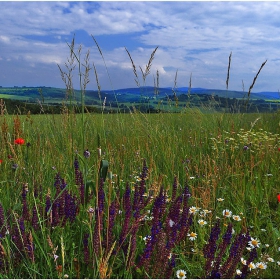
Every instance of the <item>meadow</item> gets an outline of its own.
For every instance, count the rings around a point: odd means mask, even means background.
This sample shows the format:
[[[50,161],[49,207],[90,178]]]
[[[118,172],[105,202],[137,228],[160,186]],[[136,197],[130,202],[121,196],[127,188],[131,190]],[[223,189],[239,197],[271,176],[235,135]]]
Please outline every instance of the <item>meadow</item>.
[[[186,108],[179,113],[143,114],[136,108],[128,114],[88,113],[82,107],[82,113],[75,113],[75,107],[70,102],[62,108],[61,114],[21,115],[9,115],[2,105],[0,119],[1,128],[0,173],[0,278],[213,278],[277,278],[280,272],[280,218],[278,197],[280,146],[279,133],[280,125],[279,112],[255,114],[243,113],[217,113],[197,108]],[[89,67],[85,66],[84,84],[81,80],[81,103],[83,106],[83,91],[87,83]],[[70,48],[73,61],[80,63],[79,55],[74,54],[73,43]],[[153,54],[143,73],[144,80],[153,59]],[[70,94],[72,86],[60,70]]]

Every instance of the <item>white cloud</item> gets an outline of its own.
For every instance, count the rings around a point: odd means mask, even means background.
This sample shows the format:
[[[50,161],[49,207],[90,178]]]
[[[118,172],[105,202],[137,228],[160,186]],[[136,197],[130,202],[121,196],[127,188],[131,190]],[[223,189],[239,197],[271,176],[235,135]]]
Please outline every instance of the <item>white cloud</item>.
[[[21,62],[26,67],[31,64],[34,68],[45,65],[47,69],[57,69],[56,63],[63,65],[70,51],[65,41],[71,41],[73,34],[78,30],[83,30],[88,33],[88,38],[92,34],[98,39],[98,35],[131,34],[139,45],[128,47],[136,66],[145,67],[155,46],[159,46],[154,59],[151,74],[148,81],[153,85],[153,76],[159,69],[161,86],[172,86],[176,70],[178,69],[178,86],[187,86],[191,72],[194,86],[224,88],[227,70],[228,56],[232,51],[232,63],[230,81],[230,88],[240,90],[243,79],[247,89],[251,83],[262,62],[269,59],[261,73],[255,86],[256,90],[272,90],[277,91],[280,87],[280,82],[278,76],[280,64],[280,55],[279,51],[280,39],[280,2],[226,2],[222,1],[212,2],[126,2],[20,2],[1,2],[0,34],[0,50],[2,61],[11,61],[6,67],[10,67],[16,71],[15,67]],[[123,47],[110,47],[110,41],[108,40],[103,53],[110,74],[116,88],[134,86],[134,77],[129,58]],[[108,81],[105,67],[99,53],[93,45],[93,41],[85,38],[82,42],[85,50],[91,46],[91,57],[99,71],[101,81],[104,89]]]

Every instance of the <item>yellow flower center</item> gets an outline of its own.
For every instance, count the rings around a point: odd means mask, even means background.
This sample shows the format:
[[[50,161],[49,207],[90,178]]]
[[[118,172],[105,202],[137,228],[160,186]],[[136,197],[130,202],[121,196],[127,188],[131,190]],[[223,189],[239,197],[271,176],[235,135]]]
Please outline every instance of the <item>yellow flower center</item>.
[[[179,276],[180,278],[184,277],[184,272],[179,272]]]
[[[252,245],[257,246],[258,245],[258,241],[256,240],[252,240],[251,244],[252,242]]]
[[[191,232],[190,236],[192,237],[196,237],[196,233],[192,232]]]

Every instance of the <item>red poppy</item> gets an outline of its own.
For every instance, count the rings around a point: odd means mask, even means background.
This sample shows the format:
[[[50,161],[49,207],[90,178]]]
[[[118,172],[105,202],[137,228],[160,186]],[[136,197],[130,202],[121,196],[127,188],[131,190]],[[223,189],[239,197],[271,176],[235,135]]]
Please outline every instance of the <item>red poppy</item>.
[[[278,201],[280,204],[280,193],[278,193],[277,196]]]
[[[280,151],[280,147],[279,146],[278,151]]]
[[[23,145],[25,142],[26,141],[22,138],[18,138],[13,142],[18,145]]]
[[[3,160],[1,158],[0,160],[0,164],[2,164]]]

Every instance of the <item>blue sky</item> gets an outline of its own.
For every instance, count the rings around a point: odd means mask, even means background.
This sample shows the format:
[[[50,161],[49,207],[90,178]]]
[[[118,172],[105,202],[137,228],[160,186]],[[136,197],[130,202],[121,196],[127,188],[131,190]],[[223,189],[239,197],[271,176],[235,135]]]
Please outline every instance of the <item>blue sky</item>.
[[[159,70],[159,86],[164,87],[172,87],[177,69],[177,87],[187,87],[192,73],[192,87],[201,87],[213,89],[226,89],[226,79],[229,54],[232,52],[232,58],[229,85],[229,90],[243,90],[247,92],[262,63],[267,59],[267,63],[262,70],[252,92],[263,91],[280,91],[280,2],[237,2],[217,1],[213,2],[187,1],[160,1],[152,2],[148,1],[78,2],[36,1],[32,2],[14,1],[0,1],[0,86],[43,86],[64,87],[57,64],[63,67],[69,55],[68,45],[75,34],[76,47],[82,46],[82,58],[86,51],[90,50],[90,63],[96,66],[101,89],[106,90],[130,87],[136,87],[131,63],[124,47],[128,49],[140,74],[139,65],[144,69],[153,50],[158,46],[146,84],[153,87],[156,71]],[[102,51],[108,69],[107,73],[104,63],[90,35],[95,37]],[[88,89],[97,89],[94,73],[92,70]],[[79,88],[78,73],[74,72],[74,87]]]

